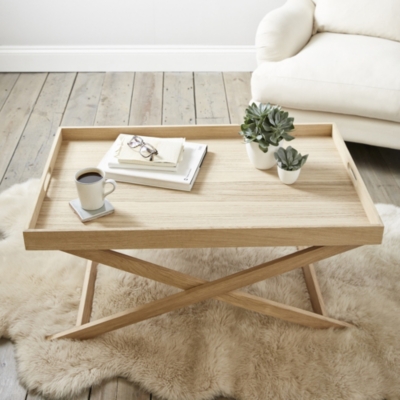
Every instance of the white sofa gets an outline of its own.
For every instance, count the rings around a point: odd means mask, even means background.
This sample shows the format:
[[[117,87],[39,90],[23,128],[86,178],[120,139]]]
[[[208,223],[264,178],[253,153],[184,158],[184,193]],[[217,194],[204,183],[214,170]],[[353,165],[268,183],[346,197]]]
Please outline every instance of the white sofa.
[[[336,122],[345,140],[379,146],[400,149],[400,0],[288,0],[283,6],[267,14],[258,27],[256,41],[258,67],[252,74],[251,88],[253,100],[257,102],[279,104],[295,118],[295,122]]]

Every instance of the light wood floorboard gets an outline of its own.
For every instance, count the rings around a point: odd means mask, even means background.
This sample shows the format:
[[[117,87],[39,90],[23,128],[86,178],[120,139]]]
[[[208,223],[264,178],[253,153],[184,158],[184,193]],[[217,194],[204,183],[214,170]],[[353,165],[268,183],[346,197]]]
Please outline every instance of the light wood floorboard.
[[[89,400],[90,398],[90,391],[86,391],[81,394],[77,396],[70,397],[67,399],[64,400]],[[27,393],[26,398],[26,400],[50,400],[40,395],[36,395],[31,393]]]
[[[12,159],[8,166],[3,180],[0,184],[0,190],[6,189],[11,186],[16,182],[22,182],[27,180],[33,176],[39,176],[42,172],[53,141],[54,136],[60,124],[76,75],[75,73],[50,73],[47,78],[17,146]],[[15,136],[17,132],[15,129]]]
[[[0,178],[2,179],[9,164],[13,156],[16,147],[20,139],[47,76],[46,73],[35,74],[30,73],[20,75],[5,103],[0,112],[0,147],[1,151],[0,164]]]
[[[5,400],[24,400],[26,395],[26,391],[20,384],[17,378],[17,373],[16,362],[14,356],[14,350],[11,341],[7,340],[3,338],[0,338],[0,399]]]
[[[17,73],[1,73],[0,76],[0,110],[1,110],[9,95],[17,80],[18,80],[19,74]]]
[[[251,72],[225,72],[223,75],[230,120],[230,124],[242,124],[243,122],[244,111],[248,106],[251,99],[250,81],[251,77]]]
[[[115,378],[106,382],[101,385],[93,387],[90,396],[90,400],[151,400],[151,394],[147,393],[134,384],[130,383],[126,380],[122,378]]]
[[[242,72],[185,73],[138,72],[134,73],[80,73],[0,74],[0,192],[12,185],[41,175],[55,131],[59,125],[87,126],[92,125],[123,125],[226,124],[240,124],[251,97],[250,88],[250,73]],[[349,148],[375,202],[391,203],[400,206],[400,151],[348,143]],[[27,394],[17,380],[16,366],[11,342],[0,338],[0,400],[48,400],[34,394]],[[78,398],[68,400],[108,399],[157,400],[156,396],[147,393],[123,378],[116,378],[84,392]],[[214,400],[228,400],[221,397]]]
[[[193,74],[190,72],[166,72],[164,75],[163,102],[163,125],[190,125],[195,124],[194,90],[193,87]]]
[[[351,143],[346,144],[359,170],[373,200],[376,203],[394,204],[400,206],[400,183],[399,179],[400,173],[400,162],[398,161],[400,157],[400,151],[389,149],[383,149],[376,147]],[[391,157],[385,157],[381,154],[389,154]]]
[[[160,125],[162,122],[162,111],[163,89],[163,72],[136,72],[135,76],[130,114],[129,125]]]
[[[118,73],[112,72],[106,72],[101,94],[101,96],[94,125],[98,126],[121,125],[128,125],[130,112],[134,76],[133,72]]]
[[[105,73],[78,73],[77,77],[72,90],[62,121],[62,126],[90,126],[94,125],[103,85],[105,77]]]
[[[389,169],[389,170],[393,177],[398,187],[400,187],[400,156],[399,151],[393,149],[383,148],[379,148],[379,151],[382,157],[384,163],[386,163]],[[395,195],[399,195],[399,191],[397,191]],[[397,205],[397,200],[396,203]]]
[[[222,73],[218,72],[207,73],[203,72],[196,72],[194,75],[195,95],[196,115],[196,124],[228,124],[230,123],[223,77]]]

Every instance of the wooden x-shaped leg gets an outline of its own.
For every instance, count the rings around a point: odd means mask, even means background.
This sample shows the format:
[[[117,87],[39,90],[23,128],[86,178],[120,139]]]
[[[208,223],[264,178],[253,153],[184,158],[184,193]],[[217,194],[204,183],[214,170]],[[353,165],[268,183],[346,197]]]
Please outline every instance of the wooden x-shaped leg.
[[[307,311],[268,300],[237,290],[241,288],[300,267],[308,266],[313,263],[354,248],[354,246],[314,246],[294,253],[210,282],[111,250],[94,250],[68,251],[68,253],[90,260],[94,263],[100,263],[182,289],[183,291],[149,303],[91,322],[78,320],[77,326],[68,330],[49,336],[49,340],[63,338],[86,339],[117,329],[208,299],[214,298],[242,308],[314,328],[327,328],[332,327],[339,328],[350,327],[350,324]],[[85,280],[87,285],[94,288],[95,264],[89,263]],[[83,298],[80,309],[88,309],[92,302]],[[88,294],[93,293],[89,288]]]

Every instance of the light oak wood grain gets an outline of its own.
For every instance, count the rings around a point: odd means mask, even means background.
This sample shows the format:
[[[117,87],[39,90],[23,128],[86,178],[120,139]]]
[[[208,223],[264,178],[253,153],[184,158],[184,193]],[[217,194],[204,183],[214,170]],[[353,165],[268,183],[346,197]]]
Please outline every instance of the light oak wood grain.
[[[86,339],[124,327],[201,301],[224,294],[249,285],[309,264],[352,249],[350,246],[341,246],[321,247],[315,246],[300,251],[259,265],[217,280],[203,284],[149,303],[106,317],[50,336],[46,339],[52,340],[63,338]],[[333,326],[328,318],[313,313],[313,321],[309,320],[309,326],[317,328],[325,328]]]
[[[314,312],[324,316],[328,316],[328,315],[322,295],[319,283],[317,277],[314,264],[310,264],[302,267],[304,277],[306,285],[310,298],[311,305]],[[297,248],[300,250],[304,248],[300,246]]]
[[[341,137],[337,127],[334,123],[333,126],[332,137],[335,144],[339,151],[339,154],[345,166],[356,191],[371,223],[377,225],[383,225],[380,217],[378,213],[367,189],[358,170],[356,165],[353,160],[344,142]]]
[[[192,139],[239,138],[240,125],[230,124],[219,124],[217,125],[206,125],[182,126],[178,125],[172,126],[149,125],[143,126],[110,126],[104,127],[82,126],[62,126],[63,140],[74,141],[96,140],[94,138],[100,141],[107,140],[115,140],[123,128],[128,134],[141,134],[151,136],[158,135],[161,137],[170,137],[177,134],[182,135],[186,135],[188,139]],[[313,137],[322,138],[324,137],[331,138],[332,134],[332,124],[328,123],[322,124],[316,123],[302,124],[300,123],[295,125],[295,130],[290,133],[296,137]]]
[[[28,226],[31,230],[35,226],[41,209],[41,205],[48,191],[55,163],[56,163],[58,153],[60,148],[62,144],[62,138],[61,131],[62,130],[58,129],[50,151],[50,154],[46,162],[43,174],[40,183],[39,187],[39,191],[36,204],[34,204],[32,215]]]
[[[72,251],[68,253],[87,259],[97,261],[112,267],[185,290],[202,285],[208,281],[173,270],[148,262],[113,251],[105,250],[107,251]],[[214,298],[229,304],[266,315],[280,318],[287,321],[307,326],[330,327],[348,327],[349,325],[345,323],[331,319],[321,318],[310,312],[293,307],[281,304],[240,291],[236,291],[214,297]],[[318,285],[316,278],[313,285]],[[320,314],[327,316],[321,312]]]
[[[76,325],[79,326],[86,323],[90,321],[91,314],[95,288],[95,284],[97,275],[97,267],[98,263],[89,261],[87,263],[85,275],[82,290],[80,303],[78,311],[77,321]]]
[[[320,287],[318,282],[314,264],[310,264],[302,268],[307,289],[309,293],[312,306],[314,312],[324,316],[328,316],[328,315],[322,295]]]
[[[68,200],[76,194],[73,179],[75,170],[97,164],[111,145],[111,141],[93,139],[111,134],[106,128],[93,129],[63,128],[60,134],[65,139],[79,137],[80,140],[67,140],[61,144],[58,154],[52,156],[52,163],[56,157],[48,192],[41,205],[37,220],[25,234],[27,249],[56,248],[65,250],[76,249],[137,248],[208,247],[284,245],[315,245],[365,244],[380,243],[383,227],[359,175],[355,182],[347,169],[351,162],[354,174],[359,174],[341,138],[337,135],[333,139],[326,133],[330,131],[323,124],[320,138],[315,134],[321,125],[296,127],[297,148],[310,154],[307,165],[296,185],[289,186],[281,184],[275,170],[261,171],[255,169],[248,160],[235,126],[209,127],[205,126],[181,127],[173,132],[207,144],[209,150],[194,187],[190,193],[119,183],[118,190],[109,197],[117,209],[113,215],[83,225],[68,206]],[[128,127],[126,131],[165,135],[171,131],[169,126],[159,127]],[[116,136],[121,128],[109,128]],[[162,206],[168,201],[168,209]],[[93,140],[84,140],[88,135]],[[199,136],[194,136],[192,128]],[[155,194],[162,193],[162,197]]]

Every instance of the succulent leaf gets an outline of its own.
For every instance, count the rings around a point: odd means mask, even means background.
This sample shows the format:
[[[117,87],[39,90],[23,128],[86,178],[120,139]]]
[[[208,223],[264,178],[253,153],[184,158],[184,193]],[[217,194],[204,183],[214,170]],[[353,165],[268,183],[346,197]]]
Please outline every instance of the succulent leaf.
[[[246,113],[244,118],[244,122],[241,126],[241,130],[239,134],[244,137],[244,142],[250,142],[252,141],[264,144],[259,148],[263,151],[268,151],[268,146],[271,145],[277,146],[282,139],[289,141],[295,138],[288,134],[294,127],[293,123],[294,119],[289,117],[289,113],[282,110],[280,106],[260,103],[259,105],[253,103],[246,108]]]
[[[300,169],[305,163],[307,161],[308,155],[303,156],[295,149],[288,145],[287,149],[279,148],[277,152],[274,153],[274,156],[277,161],[278,166],[283,169],[289,171],[294,171]]]
[[[263,141],[259,141],[261,142],[257,142],[259,143],[259,147],[261,151],[265,152],[264,153],[268,152],[269,144]]]

